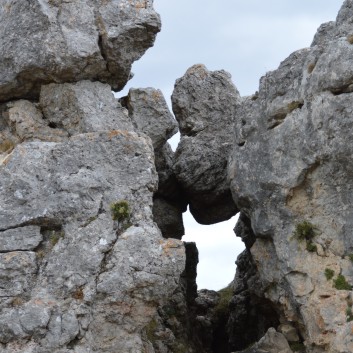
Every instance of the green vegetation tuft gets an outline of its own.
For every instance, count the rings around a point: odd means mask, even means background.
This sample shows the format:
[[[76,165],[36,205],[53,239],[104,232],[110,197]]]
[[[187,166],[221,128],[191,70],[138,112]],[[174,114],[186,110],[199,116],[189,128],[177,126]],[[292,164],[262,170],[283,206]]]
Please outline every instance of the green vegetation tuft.
[[[334,276],[335,273],[334,272],[332,269],[326,268],[324,273],[327,280],[331,280]]]
[[[220,299],[216,307],[215,308],[215,317],[219,319],[220,319],[226,316],[229,310],[229,303],[233,296],[233,289],[231,285],[231,284],[217,292],[220,294]]]
[[[353,34],[351,34],[347,36],[347,41],[351,44],[353,44]]]
[[[299,342],[289,342],[289,345],[292,351],[295,352],[305,352],[305,345],[303,343]]]
[[[335,280],[334,278],[334,282],[333,286],[338,290],[351,290],[352,288],[353,287],[349,284],[344,276],[340,274],[340,276],[339,274]]]
[[[317,247],[314,243],[310,242],[307,242],[306,249],[307,251],[312,252],[317,252]]]
[[[353,262],[353,254],[349,254],[348,256],[350,261]]]
[[[310,63],[307,68],[308,73],[311,74],[313,71],[316,65],[316,63]]]
[[[316,235],[317,233],[317,227],[312,224],[311,222],[305,220],[295,226],[297,227],[296,228],[292,236],[300,241],[306,240],[311,242]]]
[[[122,200],[111,204],[110,208],[111,208],[112,215],[112,219],[115,221],[121,222],[125,220],[129,219],[130,215],[130,208],[128,203],[126,200]]]
[[[173,344],[172,348],[172,352],[175,353],[184,353],[189,351],[186,343],[182,342],[179,340],[177,340],[176,343]]]
[[[37,251],[36,254],[37,258],[41,260],[42,259],[44,258],[46,254],[44,250],[45,249],[41,249]]]
[[[58,243],[61,238],[64,238],[65,233],[61,230],[53,230],[50,235],[49,238],[50,243],[53,248],[57,243]]]
[[[295,101],[293,101],[287,105],[287,107],[289,111],[290,112],[291,112],[296,109],[301,108],[303,105],[303,103]]]
[[[346,316],[347,322],[349,322],[353,321],[353,317],[352,306],[348,306],[346,310]]]
[[[156,340],[155,333],[157,329],[158,325],[158,323],[156,319],[154,319],[150,321],[145,328],[146,335],[148,340],[153,344],[155,341]]]
[[[96,215],[97,216],[92,216],[88,218],[86,222],[81,225],[81,227],[87,227],[88,225],[96,220],[97,220],[98,216]]]

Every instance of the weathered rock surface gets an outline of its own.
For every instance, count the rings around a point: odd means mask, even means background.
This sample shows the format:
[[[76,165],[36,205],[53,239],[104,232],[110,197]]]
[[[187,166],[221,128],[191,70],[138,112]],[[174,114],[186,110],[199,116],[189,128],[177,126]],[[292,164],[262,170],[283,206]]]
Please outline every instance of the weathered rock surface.
[[[276,310],[276,306],[264,297],[264,287],[258,272],[256,264],[251,254],[250,250],[256,240],[255,236],[251,228],[250,220],[243,214],[241,214],[235,228],[235,233],[240,237],[246,245],[246,250],[238,256],[236,263],[237,265],[237,271],[235,276],[233,285],[234,289],[234,294],[229,304],[230,310],[228,320],[227,328],[229,339],[229,345],[232,350],[237,351],[248,347],[265,335],[268,329],[279,325],[279,318]]]
[[[181,239],[185,233],[182,216],[182,210],[175,203],[169,202],[165,199],[161,197],[155,197],[153,204],[153,215],[154,220],[157,224],[162,233],[165,238],[174,238]]]
[[[353,341],[347,333],[352,330],[352,323],[346,313],[351,309],[350,293],[347,289],[353,284],[353,269],[349,257],[353,248],[350,227],[352,220],[352,162],[350,157],[353,152],[350,140],[350,131],[353,127],[352,108],[353,97],[351,87],[353,77],[350,62],[353,51],[352,41],[349,34],[353,32],[353,1],[346,0],[335,22],[330,23],[320,28],[311,47],[294,53],[281,63],[280,67],[261,79],[259,91],[255,96],[246,98],[236,112],[235,142],[229,165],[229,177],[234,200],[237,206],[250,221],[256,241],[249,247],[250,255],[256,266],[257,286],[247,284],[251,296],[258,294],[258,288],[262,288],[264,297],[275,307],[282,327],[288,324],[298,330],[300,340],[304,342],[306,351],[318,353],[325,352],[340,353],[353,351]],[[313,236],[301,235],[301,229],[312,231]],[[333,279],[325,277],[326,270],[333,271]],[[338,285],[336,280],[347,281],[346,285]]]
[[[15,251],[20,251],[33,250],[43,241],[43,236],[40,232],[40,227],[36,226],[26,226],[28,227],[23,227],[11,229],[0,233],[0,252]]]
[[[152,44],[160,26],[159,18],[152,8],[152,1],[128,0],[117,1],[93,0],[66,1],[52,0],[19,1],[7,0],[0,7],[0,201],[0,353],[114,353],[227,353],[234,351],[245,353],[325,353],[347,353],[353,351],[352,328],[353,242],[351,237],[353,172],[350,133],[352,129],[353,75],[351,60],[353,52],[353,0],[345,0],[336,21],[320,26],[311,47],[292,53],[278,68],[261,79],[259,93],[242,99],[225,71],[210,72],[202,65],[194,65],[177,81],[173,95],[173,108],[183,137],[175,155],[166,141],[176,130],[176,125],[160,91],[151,88],[131,90],[128,97],[119,102],[112,97],[111,88],[120,89],[130,77],[131,64]],[[206,224],[222,221],[241,211],[236,231],[247,247],[237,260],[238,269],[233,284],[221,291],[197,291],[196,280],[197,250],[195,244],[184,244],[179,240],[184,232],[181,215],[188,203],[197,221]]]
[[[0,218],[2,241],[6,254],[2,254],[1,282],[2,292],[0,303],[4,308],[0,322],[0,340],[6,352],[14,352],[16,346],[23,351],[43,352],[60,350],[65,352],[73,347],[79,352],[142,351],[147,342],[143,341],[141,333],[155,315],[156,311],[176,288],[176,280],[184,268],[184,248],[181,242],[174,240],[163,240],[152,220],[152,194],[158,185],[153,160],[153,149],[149,139],[132,132],[113,130],[106,132],[88,133],[75,136],[63,143],[43,142],[29,142],[18,145],[0,166]],[[112,219],[110,205],[120,200],[126,200],[131,210],[130,218],[119,222]],[[27,232],[34,235],[25,240],[23,234]],[[5,306],[14,302],[13,308]]]
[[[124,100],[129,111],[129,116],[137,130],[143,132],[151,138],[155,151],[161,148],[166,144],[167,140],[173,136],[178,130],[178,126],[176,121],[170,112],[162,92],[160,90],[152,88],[140,88],[138,89],[130,89],[128,95]]]
[[[0,131],[0,353],[55,353],[119,352],[126,353],[154,352],[151,333],[159,310],[169,303],[173,294],[181,290],[182,275],[185,270],[185,247],[180,240],[164,238],[153,220],[153,196],[157,192],[158,182],[155,160],[155,148],[161,149],[176,126],[159,90],[135,91],[132,114],[113,97],[111,90],[123,87],[130,75],[131,64],[152,44],[160,26],[159,17],[152,8],[152,1],[119,1],[83,0],[72,2],[36,0],[31,2],[6,1],[0,7],[1,38],[0,81]],[[172,181],[171,163],[161,163],[160,170],[166,174],[160,191],[177,187]],[[181,211],[178,205],[177,217],[181,218]],[[149,119],[145,125],[142,116]],[[142,97],[146,92],[149,100]]]
[[[190,211],[196,220],[202,224],[210,224],[226,220],[236,213],[237,209],[232,199],[226,175],[227,169],[227,161],[231,148],[233,137],[230,132],[233,127],[235,113],[240,101],[240,96],[230,79],[230,75],[224,71],[209,72],[204,65],[196,65],[187,70],[184,76],[176,81],[175,88],[172,96],[173,110],[178,121],[181,134],[181,140],[176,151],[174,168],[177,178],[181,185],[189,202]]]
[[[44,116],[49,125],[58,128],[65,130],[70,136],[80,133],[113,130],[126,130],[133,131],[132,123],[129,118],[127,110],[121,106],[119,102],[114,97],[108,84],[103,84],[99,82],[81,81],[75,84],[51,84],[42,86],[39,103]]]
[[[293,353],[289,346],[287,341],[284,336],[280,333],[276,332],[275,328],[270,328],[267,332],[265,336],[258,342],[254,344],[251,348],[246,349],[237,353]]]
[[[136,130],[143,132],[151,138],[154,147],[155,157],[155,163],[159,178],[158,189],[154,197],[153,213],[154,219],[165,238],[175,238],[180,239],[184,234],[184,229],[182,217],[182,212],[185,212],[187,204],[175,175],[173,168],[174,158],[174,153],[167,141],[171,137],[178,131],[178,127],[177,123],[169,109],[161,91],[152,88],[130,89],[128,96],[120,99],[121,103],[128,109],[129,116]]]
[[[23,1],[5,0],[0,7],[0,20],[1,24],[0,37],[0,50],[2,54],[0,60],[0,101],[6,101],[16,98],[38,98],[41,84],[54,82],[59,83],[72,82],[88,79],[109,83],[114,89],[119,90],[125,85],[129,78],[132,63],[141,57],[146,50],[153,45],[156,33],[160,30],[160,18],[153,9],[152,1],[136,0],[107,1],[103,0],[81,0],[70,2],[58,0],[43,0]]]

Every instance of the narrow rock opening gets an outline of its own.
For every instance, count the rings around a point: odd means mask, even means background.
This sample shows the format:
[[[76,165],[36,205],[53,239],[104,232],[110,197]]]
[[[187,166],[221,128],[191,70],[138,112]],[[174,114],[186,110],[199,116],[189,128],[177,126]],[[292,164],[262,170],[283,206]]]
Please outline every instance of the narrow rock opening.
[[[239,216],[238,214],[227,221],[211,225],[200,225],[193,218],[189,212],[185,212],[183,216],[185,229],[185,234],[182,239],[185,243],[187,251],[187,264],[189,264],[186,269],[186,272],[193,275],[194,281],[196,276],[196,283],[189,280],[188,284],[189,292],[187,297],[193,301],[189,303],[193,317],[190,321],[194,321],[194,331],[193,336],[198,338],[196,340],[202,342],[201,347],[204,352],[221,353],[227,353],[231,352],[230,341],[227,329],[227,325],[230,315],[230,302],[234,292],[233,282],[235,270],[235,260],[245,247],[242,241],[234,235],[233,228]],[[195,259],[195,251],[198,251],[198,267]],[[192,243],[195,250],[191,252],[192,258],[190,260],[190,249],[192,249]],[[194,268],[190,270],[190,263]]]
[[[182,239],[184,242],[195,242],[199,252],[199,263],[197,269],[197,284],[199,289],[219,290],[227,286],[233,280],[236,267],[235,263],[236,257],[246,248],[241,239],[236,237],[233,230],[239,216],[237,215],[227,221],[211,225],[202,225],[197,223],[189,212],[184,212],[183,219],[185,230],[185,234]]]

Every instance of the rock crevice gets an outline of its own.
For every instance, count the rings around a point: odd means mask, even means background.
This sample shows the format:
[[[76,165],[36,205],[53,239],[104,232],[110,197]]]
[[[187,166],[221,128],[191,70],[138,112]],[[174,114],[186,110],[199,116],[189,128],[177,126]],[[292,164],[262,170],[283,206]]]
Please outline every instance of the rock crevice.
[[[153,8],[153,1],[129,0],[80,0],[76,1],[44,0],[23,1],[5,0],[0,6],[0,281],[0,353],[114,353],[261,353],[345,353],[353,351],[352,291],[353,281],[352,203],[352,106],[353,0],[344,1],[336,20],[320,26],[310,48],[296,51],[260,80],[259,91],[249,97],[241,97],[226,71],[210,71],[203,65],[193,65],[176,83],[172,97],[173,117],[160,90],[149,88],[130,89],[127,97],[116,100],[111,90],[120,90],[131,76],[131,66],[153,43],[160,26],[160,18]],[[204,225],[220,222],[241,211],[235,230],[247,247],[237,260],[237,271],[234,281],[221,291],[197,290],[196,281],[198,254],[195,244],[180,241],[184,231],[182,216],[188,205],[195,219]],[[167,142],[180,126],[181,140],[175,154]]]

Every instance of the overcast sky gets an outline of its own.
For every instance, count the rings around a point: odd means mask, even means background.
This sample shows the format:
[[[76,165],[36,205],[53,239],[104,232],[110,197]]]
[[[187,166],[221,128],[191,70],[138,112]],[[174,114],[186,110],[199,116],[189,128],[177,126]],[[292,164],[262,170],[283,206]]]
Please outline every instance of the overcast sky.
[[[281,61],[294,51],[309,46],[317,29],[321,23],[334,20],[344,0],[192,0],[154,0],[154,7],[160,13],[162,20],[162,30],[157,37],[156,43],[133,67],[134,77],[124,90],[124,95],[130,87],[154,87],[162,90],[169,104],[175,80],[183,75],[190,66],[202,62],[211,70],[223,69],[231,73],[233,80],[241,95],[250,95],[257,90],[260,77],[270,70],[276,69]],[[195,222],[190,214],[185,214],[184,221],[186,232],[185,241],[196,241],[199,251],[200,261],[197,280],[199,288],[220,289],[225,286],[233,279],[235,271],[234,261],[243,247],[240,240],[234,236],[233,229],[236,221],[234,216],[232,220],[211,226],[201,226]]]

